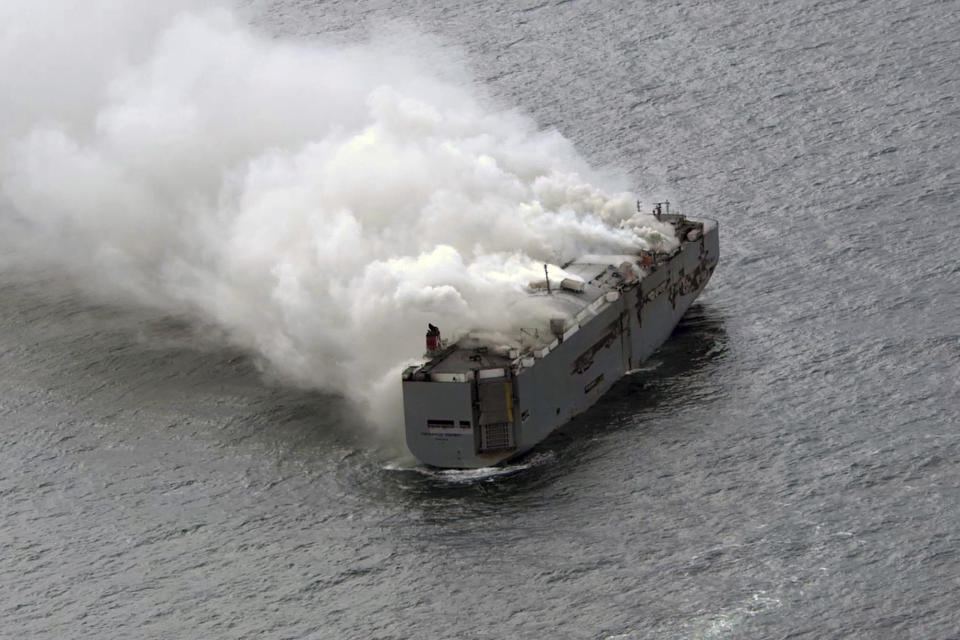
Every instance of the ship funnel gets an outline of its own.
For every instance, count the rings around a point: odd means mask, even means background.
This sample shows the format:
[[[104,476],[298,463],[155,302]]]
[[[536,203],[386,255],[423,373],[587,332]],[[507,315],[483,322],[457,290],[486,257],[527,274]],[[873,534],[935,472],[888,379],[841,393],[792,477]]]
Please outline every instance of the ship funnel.
[[[432,324],[428,323],[428,330],[426,334],[426,348],[427,354],[432,354],[438,351],[442,348],[442,342],[439,328]]]

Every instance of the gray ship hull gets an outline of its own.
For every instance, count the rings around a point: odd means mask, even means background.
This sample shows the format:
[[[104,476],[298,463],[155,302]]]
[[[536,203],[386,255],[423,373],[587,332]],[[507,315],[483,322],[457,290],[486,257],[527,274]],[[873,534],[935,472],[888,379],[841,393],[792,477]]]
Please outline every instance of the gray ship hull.
[[[552,432],[596,403],[624,374],[636,368],[662,345],[710,279],[719,257],[719,236],[716,221],[690,220],[678,217],[684,238],[678,251],[641,270],[640,277],[629,279],[618,276],[613,265],[576,264],[587,276],[598,274],[589,282],[592,299],[553,343],[524,353],[495,354],[479,349],[457,362],[470,349],[454,347],[424,366],[406,371],[402,382],[407,445],[414,456],[428,465],[446,468],[474,468],[494,466],[529,451]]]

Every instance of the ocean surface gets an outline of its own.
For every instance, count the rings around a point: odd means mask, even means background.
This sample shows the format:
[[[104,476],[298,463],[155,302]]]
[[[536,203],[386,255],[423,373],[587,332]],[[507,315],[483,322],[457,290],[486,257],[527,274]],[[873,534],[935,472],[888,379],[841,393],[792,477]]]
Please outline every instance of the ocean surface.
[[[660,352],[589,411],[517,463],[497,472],[431,472],[368,436],[344,400],[291,387],[262,373],[250,357],[179,317],[87,297],[54,271],[5,267],[0,282],[0,638],[932,638],[960,638],[960,101],[960,2],[953,0],[722,2],[471,2],[250,0],[243,7],[253,28],[272,37],[349,43],[401,23],[456,50],[490,97],[569,137],[592,164],[624,171],[637,191],[720,220],[722,260],[707,290]]]

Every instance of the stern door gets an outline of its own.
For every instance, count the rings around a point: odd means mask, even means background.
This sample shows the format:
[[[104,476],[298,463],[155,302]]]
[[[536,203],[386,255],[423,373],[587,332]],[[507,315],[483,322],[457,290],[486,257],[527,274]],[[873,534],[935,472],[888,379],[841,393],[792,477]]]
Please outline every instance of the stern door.
[[[498,381],[479,381],[478,386],[478,407],[479,415],[477,421],[480,433],[479,453],[507,450],[515,448],[512,383],[508,381]]]

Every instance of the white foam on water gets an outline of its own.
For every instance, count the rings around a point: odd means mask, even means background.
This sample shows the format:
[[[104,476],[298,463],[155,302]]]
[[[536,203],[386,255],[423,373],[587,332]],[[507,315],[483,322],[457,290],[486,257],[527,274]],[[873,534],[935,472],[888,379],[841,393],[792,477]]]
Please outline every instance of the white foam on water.
[[[708,616],[705,621],[694,624],[695,631],[687,637],[698,640],[709,640],[728,637],[734,632],[749,618],[769,610],[781,607],[781,600],[767,596],[762,592],[751,594],[751,597],[736,607]]]
[[[546,452],[533,454],[525,458],[521,462],[499,466],[470,469],[436,469],[420,465],[390,464],[383,466],[385,470],[415,473],[450,484],[470,484],[501,479],[552,462],[554,458],[553,454]]]

